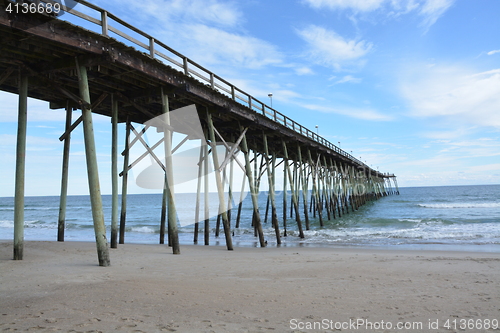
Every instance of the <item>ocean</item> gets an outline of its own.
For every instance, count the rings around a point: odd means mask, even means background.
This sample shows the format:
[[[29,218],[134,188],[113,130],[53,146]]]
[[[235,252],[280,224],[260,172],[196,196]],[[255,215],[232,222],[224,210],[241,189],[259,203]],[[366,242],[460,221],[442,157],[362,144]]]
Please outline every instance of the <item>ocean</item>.
[[[500,252],[500,185],[483,185],[479,186],[453,186],[400,188],[400,195],[391,195],[366,204],[355,211],[328,221],[324,212],[324,226],[320,227],[318,218],[310,218],[310,230],[304,231],[305,239],[299,239],[295,219],[287,216],[287,236],[282,238],[282,246],[332,246],[434,249]],[[128,196],[125,243],[159,243],[159,224],[161,212],[161,194],[137,194]],[[41,196],[25,198],[25,240],[57,241],[57,225],[59,206],[59,196]],[[95,241],[89,196],[69,196],[67,202],[66,228],[65,241]],[[243,202],[242,216],[239,229],[234,228],[236,209],[232,212],[233,245],[238,246],[258,246],[258,241],[251,226],[252,206],[249,196]],[[0,198],[0,239],[13,239],[13,198]],[[176,194],[176,204],[179,215],[184,219],[194,213],[195,194]],[[269,217],[265,223],[266,193],[262,192],[259,198],[264,234],[269,246],[276,246],[275,235]],[[179,227],[180,244],[193,244],[194,224]],[[221,225],[220,237],[214,237],[216,216],[210,219],[210,245],[226,245]],[[111,214],[111,195],[103,195],[103,201],[109,238]],[[281,231],[283,235],[282,216],[282,198],[278,192],[277,203]],[[216,193],[211,195],[211,215],[217,215]],[[203,223],[200,223],[199,244],[203,244]]]

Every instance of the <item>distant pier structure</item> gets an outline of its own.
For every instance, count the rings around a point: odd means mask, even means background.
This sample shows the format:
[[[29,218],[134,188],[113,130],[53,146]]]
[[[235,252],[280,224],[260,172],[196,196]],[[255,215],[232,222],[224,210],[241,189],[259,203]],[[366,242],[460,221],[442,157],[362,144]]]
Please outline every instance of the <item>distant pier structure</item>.
[[[76,0],[80,7],[69,8],[54,0],[0,0],[0,89],[19,95],[14,220],[14,259],[22,260],[24,245],[24,195],[25,157],[28,97],[50,102],[50,109],[66,109],[66,128],[59,140],[64,141],[58,240],[64,241],[65,216],[71,132],[81,124],[83,128],[90,194],[99,265],[106,266],[110,263],[100,188],[92,119],[93,112],[110,117],[112,125],[112,209],[110,247],[115,248],[125,240],[128,171],[145,157],[153,158],[161,172],[159,180],[157,171],[151,170],[163,191],[163,204],[160,222],[160,244],[166,236],[174,254],[180,253],[177,229],[178,222],[175,201],[175,186],[179,181],[174,174],[175,162],[188,159],[176,159],[176,151],[187,142],[200,142],[196,160],[191,166],[197,180],[197,199],[193,204],[196,214],[194,242],[198,242],[198,224],[204,225],[204,242],[208,246],[209,218],[207,208],[209,176],[216,185],[219,200],[218,221],[222,222],[227,249],[233,250],[231,229],[239,226],[241,203],[237,214],[231,203],[246,190],[250,193],[253,209],[252,224],[261,247],[266,247],[258,201],[259,190],[266,191],[277,245],[286,236],[287,224],[295,223],[301,238],[310,227],[310,213],[317,217],[322,227],[325,220],[338,217],[356,209],[367,202],[391,194],[399,194],[395,175],[376,171],[338,147],[154,38],[105,10],[83,0]],[[118,123],[126,123],[125,151],[118,152]],[[147,130],[162,134],[160,140],[152,146],[143,139]],[[84,28],[65,21],[63,15],[78,17],[94,28]],[[145,153],[134,160],[129,153],[133,145],[143,146]],[[241,169],[244,175],[242,183],[233,185],[233,169]],[[277,212],[277,191],[282,192],[283,212]],[[181,133],[186,137],[179,143],[172,141],[173,133]],[[81,117],[72,120],[72,110],[81,110]],[[118,166],[118,153],[123,154],[123,168]],[[287,221],[287,211],[292,210],[294,222]],[[135,130],[134,123],[143,125],[142,131]],[[147,169],[143,178],[148,182]],[[118,199],[121,186],[121,205]]]

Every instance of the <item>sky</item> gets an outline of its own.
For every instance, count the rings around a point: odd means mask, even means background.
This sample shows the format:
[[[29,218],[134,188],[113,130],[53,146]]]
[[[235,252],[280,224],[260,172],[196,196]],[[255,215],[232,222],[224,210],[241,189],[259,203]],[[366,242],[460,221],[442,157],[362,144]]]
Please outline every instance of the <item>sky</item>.
[[[327,139],[379,171],[394,173],[400,186],[427,186],[500,184],[500,19],[500,1],[494,0],[259,0],[237,1],[215,0],[92,0],[91,2],[107,10],[166,44],[262,101]],[[45,102],[30,100],[28,108],[28,131],[26,177],[26,195],[59,195],[63,144],[57,138],[63,133],[65,113],[61,110],[50,110]],[[13,196],[14,190],[17,96],[0,91],[0,196]],[[111,125],[109,118],[94,116],[102,193],[111,193],[110,176]],[[82,131],[80,126],[72,135],[69,194],[88,194]],[[143,193],[142,189],[132,185],[131,193]],[[119,142],[124,141],[122,124]],[[61,19],[73,20],[68,13]]]

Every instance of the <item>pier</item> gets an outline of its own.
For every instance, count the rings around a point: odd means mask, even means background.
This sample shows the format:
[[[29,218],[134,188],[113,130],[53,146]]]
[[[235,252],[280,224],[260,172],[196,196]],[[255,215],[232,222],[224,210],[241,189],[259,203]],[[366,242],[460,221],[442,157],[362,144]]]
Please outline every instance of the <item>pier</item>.
[[[64,241],[65,212],[71,132],[79,126],[83,127],[90,194],[99,265],[107,267],[110,263],[109,245],[113,249],[125,241],[128,173],[145,157],[154,159],[162,174],[155,184],[163,190],[163,205],[160,220],[160,243],[168,242],[174,254],[181,253],[177,232],[178,220],[175,202],[175,185],[180,181],[174,177],[175,152],[187,142],[199,142],[197,162],[193,165],[197,182],[197,199],[193,206],[196,212],[194,242],[198,242],[199,223],[204,225],[204,244],[208,245],[210,222],[208,211],[208,177],[214,177],[218,195],[218,223],[222,224],[227,250],[233,250],[232,229],[238,227],[241,207],[232,207],[231,203],[247,189],[250,193],[253,210],[253,225],[260,247],[266,246],[262,228],[263,220],[257,199],[261,191],[268,194],[268,210],[278,245],[287,234],[287,226],[294,222],[299,230],[299,237],[304,238],[304,230],[310,230],[310,214],[318,218],[321,227],[326,219],[334,219],[353,211],[368,202],[399,192],[395,175],[375,170],[340,148],[158,40],[101,8],[82,0],[76,1],[87,13],[60,5],[60,14],[48,13],[58,3],[52,0],[20,1],[0,0],[0,90],[19,95],[14,225],[14,259],[23,260],[24,238],[24,164],[28,107],[28,97],[50,102],[50,109],[60,109],[66,111],[66,126],[59,140],[64,141],[60,205],[57,240]],[[98,170],[92,120],[93,113],[110,117],[112,129],[111,173],[113,196],[110,240],[108,245],[99,181],[103,170]],[[118,152],[118,123],[126,123],[126,139],[124,152]],[[63,20],[65,15],[79,17],[93,26],[92,31]],[[143,140],[148,131],[162,134],[162,138],[153,145]],[[34,7],[33,12],[23,13],[12,9],[14,4],[24,4]],[[134,160],[130,155],[132,146],[143,146],[144,154]],[[243,183],[233,183],[234,169],[240,169],[245,175]],[[277,212],[276,191],[282,191],[283,212]],[[186,137],[177,145],[172,138],[175,132]],[[81,110],[81,117],[72,120],[73,110]],[[123,166],[119,172],[118,156],[123,154]],[[121,178],[121,205],[118,199]],[[294,221],[287,220],[290,209]],[[144,177],[148,180],[147,169]]]

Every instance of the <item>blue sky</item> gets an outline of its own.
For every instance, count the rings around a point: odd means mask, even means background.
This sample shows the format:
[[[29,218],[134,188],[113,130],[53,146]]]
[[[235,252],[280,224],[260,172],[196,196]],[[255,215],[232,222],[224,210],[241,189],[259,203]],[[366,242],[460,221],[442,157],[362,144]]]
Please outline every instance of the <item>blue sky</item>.
[[[500,184],[500,19],[500,2],[495,0],[474,1],[470,0],[299,0],[295,1],[155,0],[134,1],[128,0],[92,0],[94,4],[104,8],[199,63],[264,102],[269,102],[268,94],[273,93],[273,107],[312,130],[318,125],[319,134],[382,172],[396,173],[400,186]],[[28,120],[27,173],[26,195],[59,194],[62,145],[58,139],[64,128],[64,112],[49,110],[46,103],[30,100]],[[14,192],[15,143],[17,111],[17,96],[0,92],[0,141],[1,175],[0,196],[12,196]],[[83,141],[80,128],[74,133],[70,166],[70,194],[86,194],[87,190]],[[103,193],[110,193],[109,177],[110,119],[95,117],[102,188]],[[138,187],[131,192],[142,192]],[[71,19],[67,13],[62,19]]]

